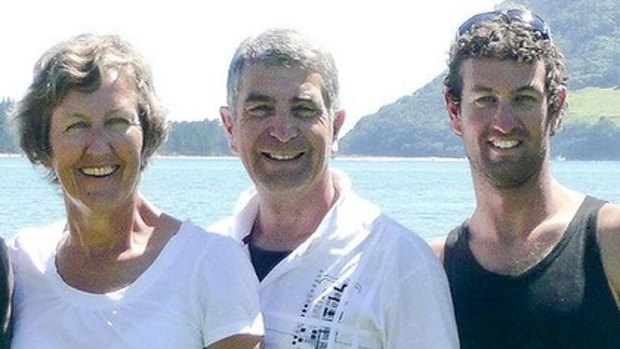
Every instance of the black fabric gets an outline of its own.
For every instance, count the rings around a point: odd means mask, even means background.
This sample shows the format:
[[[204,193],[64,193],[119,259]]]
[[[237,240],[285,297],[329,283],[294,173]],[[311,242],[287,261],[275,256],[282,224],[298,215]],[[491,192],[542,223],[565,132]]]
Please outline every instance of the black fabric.
[[[250,237],[248,244],[252,264],[257,275],[259,280],[262,281],[273,268],[292,251],[273,251],[262,249],[258,247],[253,244]]]
[[[620,312],[613,298],[602,264],[596,234],[596,222],[598,210],[605,202],[587,196],[561,239],[546,258],[519,276],[499,275],[486,270],[477,262],[468,245],[469,235],[467,222],[451,231],[447,239],[444,257],[444,264],[450,284],[461,345],[463,349],[474,348],[530,349],[545,348],[575,348],[620,349]]]
[[[13,276],[9,259],[7,248],[4,241],[0,237],[0,349],[9,348],[11,329],[10,323],[11,313],[11,302],[13,290]]]

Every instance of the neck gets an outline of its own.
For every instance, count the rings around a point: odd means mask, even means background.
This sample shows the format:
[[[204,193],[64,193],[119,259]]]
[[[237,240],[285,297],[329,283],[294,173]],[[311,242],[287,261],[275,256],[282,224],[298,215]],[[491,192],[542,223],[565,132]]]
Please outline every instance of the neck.
[[[475,232],[483,232],[494,235],[501,240],[508,240],[526,237],[541,223],[558,214],[565,205],[571,198],[571,192],[560,184],[551,176],[550,171],[543,169],[540,173],[533,177],[525,183],[515,188],[499,188],[480,176],[474,176],[474,183],[477,205],[470,221],[470,229]]]
[[[143,245],[142,242],[147,240],[151,233],[160,213],[143,198],[140,194],[136,194],[131,200],[110,210],[94,210],[66,201],[69,234],[65,242],[69,246],[81,250],[86,254],[116,254]]]
[[[254,245],[264,249],[276,251],[293,250],[307,239],[317,228],[338,197],[338,190],[330,172],[324,179],[311,189],[301,193],[290,193],[271,195],[259,192],[259,212],[252,230],[252,237]]]

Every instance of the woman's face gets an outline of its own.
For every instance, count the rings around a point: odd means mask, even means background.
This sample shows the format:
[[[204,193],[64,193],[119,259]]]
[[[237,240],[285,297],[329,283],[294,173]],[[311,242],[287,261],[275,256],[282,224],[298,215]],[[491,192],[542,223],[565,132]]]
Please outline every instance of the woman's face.
[[[50,143],[52,151],[52,157],[46,164],[57,176],[67,204],[94,209],[114,208],[127,203],[136,195],[140,175],[141,153],[143,138],[143,131],[139,121],[138,106],[139,97],[133,80],[118,72],[112,70],[103,72],[101,86],[94,92],[85,93],[73,90],[69,92],[52,114],[50,133]]]

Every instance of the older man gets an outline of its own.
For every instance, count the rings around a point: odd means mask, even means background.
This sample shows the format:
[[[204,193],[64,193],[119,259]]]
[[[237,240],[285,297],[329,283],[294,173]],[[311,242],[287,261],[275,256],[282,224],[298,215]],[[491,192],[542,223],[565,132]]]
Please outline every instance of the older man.
[[[337,73],[332,56],[315,43],[295,31],[285,30],[271,30],[243,41],[231,61],[228,82],[228,106],[221,108],[221,118],[228,135],[232,151],[238,154],[254,184],[253,188],[241,195],[234,216],[210,228],[235,237],[247,246],[248,254],[261,281],[260,294],[266,325],[266,348],[457,348],[458,343],[448,285],[440,264],[423,240],[380,212],[378,208],[355,194],[346,175],[330,167],[329,160],[333,153],[346,114],[339,106]]]

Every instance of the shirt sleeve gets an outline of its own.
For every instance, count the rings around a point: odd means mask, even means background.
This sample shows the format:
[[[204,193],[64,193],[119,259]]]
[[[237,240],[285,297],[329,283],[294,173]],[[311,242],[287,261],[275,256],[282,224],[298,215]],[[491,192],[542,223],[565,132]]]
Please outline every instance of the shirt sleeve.
[[[390,287],[386,310],[386,320],[387,348],[391,349],[404,348],[426,348],[430,349],[449,348],[459,348],[458,337],[449,286],[443,268],[430,249],[425,246],[419,246],[417,256],[407,255],[397,259],[398,266],[396,270],[405,271],[397,281],[398,285]]]
[[[264,329],[259,300],[258,289],[258,280],[246,255],[241,246],[228,237],[216,236],[215,244],[211,244],[200,273],[202,292],[196,295],[200,300],[203,310],[203,340],[205,347],[225,338],[238,334],[247,334],[260,336],[264,335]]]

